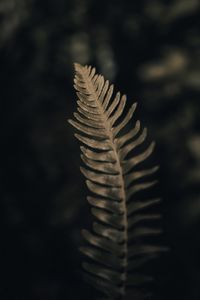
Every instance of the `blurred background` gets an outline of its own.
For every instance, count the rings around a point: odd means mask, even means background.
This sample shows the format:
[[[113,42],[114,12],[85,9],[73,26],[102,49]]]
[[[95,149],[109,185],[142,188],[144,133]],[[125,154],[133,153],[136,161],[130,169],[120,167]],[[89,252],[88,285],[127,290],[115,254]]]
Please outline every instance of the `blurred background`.
[[[79,146],[73,135],[73,131],[66,121],[72,114],[75,109],[75,94],[73,88],[73,62],[93,65],[122,92],[128,95],[129,105],[134,101],[139,101],[138,114],[148,128],[150,137],[158,142],[154,158],[162,165],[159,173],[160,183],[160,193],[163,199],[162,209],[164,217],[165,243],[171,247],[170,253],[160,258],[155,265],[157,276],[154,299],[170,299],[193,300],[200,299],[200,126],[200,2],[196,0],[144,0],[136,1],[52,0],[0,0],[0,37],[1,137],[1,199],[0,204],[1,220],[0,270],[1,274],[0,293],[2,300],[33,299],[31,300],[95,299],[94,291],[84,284],[79,272],[81,259],[78,249],[81,241],[80,229],[88,224],[88,208],[85,197],[87,193],[83,178],[79,171]]]

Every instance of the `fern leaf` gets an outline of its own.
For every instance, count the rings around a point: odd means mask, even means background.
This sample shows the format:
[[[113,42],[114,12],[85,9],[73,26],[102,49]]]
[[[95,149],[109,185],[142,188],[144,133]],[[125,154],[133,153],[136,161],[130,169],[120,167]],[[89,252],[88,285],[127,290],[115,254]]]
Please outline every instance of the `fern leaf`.
[[[68,120],[80,133],[74,136],[85,145],[81,147],[82,153],[81,157],[86,167],[81,167],[81,171],[86,178],[86,184],[92,195],[86,198],[92,207],[91,212],[95,219],[92,232],[85,230],[81,231],[88,246],[80,248],[83,254],[88,257],[88,261],[83,263],[83,267],[86,272],[86,280],[96,288],[103,292],[108,299],[128,299],[128,295],[136,296],[134,299],[144,299],[149,295],[142,292],[139,288],[153,279],[139,272],[139,270],[144,264],[166,248],[147,244],[138,244],[142,237],[157,236],[163,231],[147,226],[148,222],[159,220],[161,216],[156,213],[145,213],[146,209],[159,203],[159,199],[150,199],[146,201],[139,201],[135,196],[141,191],[152,187],[157,181],[146,181],[149,175],[153,174],[158,170],[157,166],[139,171],[134,170],[135,166],[144,162],[153,153],[155,142],[151,143],[142,153],[132,156],[134,149],[145,142],[147,135],[146,127],[141,131],[140,121],[136,121],[134,127],[124,134],[124,130],[131,119],[136,108],[135,102],[123,118],[126,101],[126,96],[119,93],[113,95],[114,87],[100,75],[97,75],[94,68],[75,64],[76,73],[74,83],[78,98],[78,112],[74,113],[75,120]],[[143,180],[142,184],[137,182],[138,179]],[[132,290],[130,295],[131,286]]]

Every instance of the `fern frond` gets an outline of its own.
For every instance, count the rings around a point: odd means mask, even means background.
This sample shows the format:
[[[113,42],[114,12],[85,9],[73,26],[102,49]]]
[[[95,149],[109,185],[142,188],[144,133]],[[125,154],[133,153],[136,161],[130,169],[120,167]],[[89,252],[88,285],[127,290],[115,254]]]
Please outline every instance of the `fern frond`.
[[[155,144],[151,143],[142,153],[132,156],[133,150],[146,141],[147,133],[146,127],[141,131],[140,121],[136,121],[134,128],[125,133],[124,132],[136,109],[136,103],[134,103],[124,117],[122,117],[126,103],[126,96],[119,93],[113,96],[113,86],[100,75],[96,75],[95,68],[75,64],[76,75],[74,81],[74,86],[77,92],[78,99],[77,103],[78,107],[74,114],[75,120],[68,120],[80,133],[74,136],[84,144],[81,148],[81,157],[86,167],[80,168],[86,179],[86,184],[92,195],[86,198],[92,207],[91,212],[95,219],[91,232],[83,230],[83,236],[88,245],[80,249],[89,260],[82,265],[86,272],[87,281],[106,295],[108,299],[127,299],[132,287],[131,295],[138,299],[143,299],[149,295],[139,291],[140,287],[153,278],[140,273],[139,269],[150,259],[166,248],[147,244],[138,243],[142,237],[149,237],[161,234],[161,230],[149,227],[145,223],[160,219],[160,214],[145,213],[145,209],[157,204],[160,199],[151,199],[144,201],[138,201],[136,196],[140,191],[148,189],[155,185],[157,181],[146,181],[147,177],[157,171],[158,167],[136,171],[135,166],[141,164],[152,154]],[[143,179],[144,183],[137,183],[137,179]]]

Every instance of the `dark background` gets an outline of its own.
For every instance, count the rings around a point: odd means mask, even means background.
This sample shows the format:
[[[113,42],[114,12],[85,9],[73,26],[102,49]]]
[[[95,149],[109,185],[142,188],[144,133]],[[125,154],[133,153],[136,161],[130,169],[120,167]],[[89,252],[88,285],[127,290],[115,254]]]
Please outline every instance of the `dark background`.
[[[148,126],[150,137],[158,142],[154,158],[161,164],[160,179],[160,192],[163,198],[162,210],[164,217],[165,243],[171,247],[170,253],[161,257],[155,265],[157,269],[157,281],[154,299],[170,300],[175,299],[200,300],[200,137],[199,132],[200,102],[200,2],[196,0],[140,0],[136,1],[52,0],[0,0],[0,38],[1,138],[1,205],[0,272],[2,277],[0,285],[1,300],[34,299],[32,300],[93,299],[93,291],[84,284],[79,273],[81,259],[78,249],[81,242],[80,229],[87,224],[88,209],[85,198],[87,193],[82,176],[79,171],[79,147],[73,136],[73,131],[66,121],[72,114],[75,109],[75,94],[73,90],[73,61],[85,64],[92,64],[121,91],[127,93],[130,104],[137,100],[139,104],[139,113],[144,125]]]

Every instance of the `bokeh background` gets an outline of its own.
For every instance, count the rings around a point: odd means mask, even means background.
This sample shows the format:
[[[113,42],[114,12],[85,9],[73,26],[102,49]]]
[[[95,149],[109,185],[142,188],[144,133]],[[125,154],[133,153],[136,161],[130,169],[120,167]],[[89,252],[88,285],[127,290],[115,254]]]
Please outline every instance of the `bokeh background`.
[[[0,294],[2,300],[31,300],[96,299],[92,289],[84,284],[79,272],[81,259],[78,249],[81,241],[80,229],[88,223],[88,209],[85,198],[87,192],[80,171],[79,146],[73,135],[73,131],[66,121],[72,114],[75,109],[75,94],[73,90],[73,62],[93,65],[120,90],[128,94],[129,104],[137,100],[139,104],[138,113],[144,125],[148,126],[150,136],[158,142],[155,158],[161,165],[160,176],[160,192],[163,198],[162,209],[164,217],[165,243],[171,247],[170,253],[160,258],[155,265],[157,276],[154,299],[167,300],[200,300],[200,123],[200,2],[196,0],[128,0],[100,0],[0,0],[0,35],[1,139],[1,191],[0,210],[1,214],[0,271],[1,275]]]

